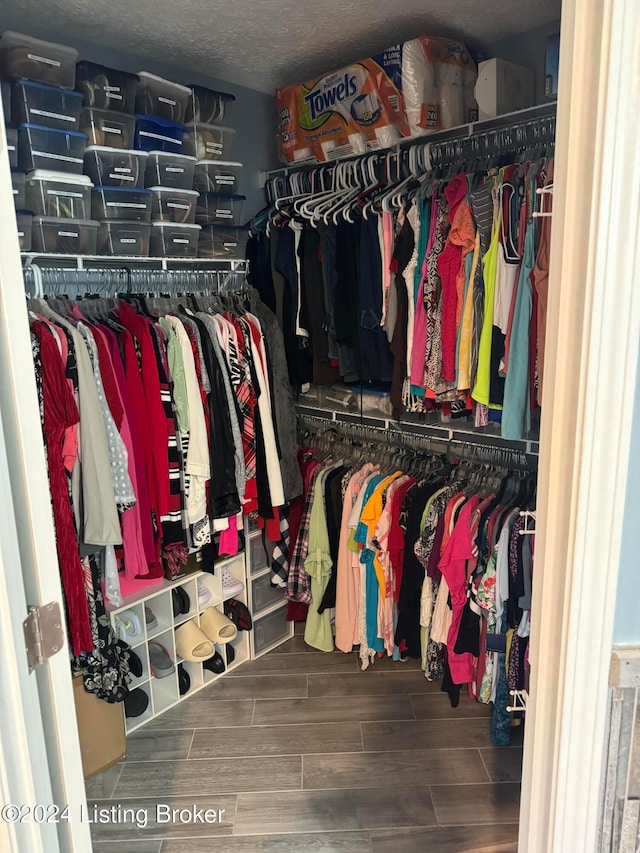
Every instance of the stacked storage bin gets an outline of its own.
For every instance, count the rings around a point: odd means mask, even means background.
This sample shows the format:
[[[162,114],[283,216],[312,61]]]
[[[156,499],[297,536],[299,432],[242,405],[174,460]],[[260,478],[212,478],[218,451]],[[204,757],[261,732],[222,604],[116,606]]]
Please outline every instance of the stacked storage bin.
[[[149,238],[151,207],[151,196],[143,187],[147,154],[135,149],[136,118],[135,113],[138,79],[137,75],[117,70],[92,62],[81,62],[77,64],[76,87],[83,96],[83,108],[80,120],[81,129],[87,133],[89,142],[84,159],[84,171],[94,185],[91,194],[92,216],[98,223],[97,253],[124,256],[146,256],[149,252]]]
[[[186,118],[187,122],[184,140],[185,153],[191,154],[197,160],[194,172],[194,188],[199,194],[194,220],[202,227],[198,248],[198,256],[225,259],[245,258],[247,232],[239,227],[245,196],[237,193],[242,164],[229,160],[236,130],[226,125],[235,96],[229,94],[192,85]]]
[[[90,181],[82,177],[83,156],[88,136],[79,130],[83,97],[74,91],[77,52],[69,47],[36,39],[13,32],[5,32],[0,42],[0,69],[5,117],[10,117],[13,126],[7,129],[10,158],[13,171],[13,184],[21,249],[25,251],[77,253],[94,253],[98,225],[90,217]]]
[[[135,147],[148,153],[144,180],[150,199],[150,254],[159,257],[195,257],[199,230],[194,223],[196,194],[192,189],[195,158],[185,155],[183,143],[185,130],[184,123],[190,91],[187,87],[140,71],[136,103],[136,128]]]

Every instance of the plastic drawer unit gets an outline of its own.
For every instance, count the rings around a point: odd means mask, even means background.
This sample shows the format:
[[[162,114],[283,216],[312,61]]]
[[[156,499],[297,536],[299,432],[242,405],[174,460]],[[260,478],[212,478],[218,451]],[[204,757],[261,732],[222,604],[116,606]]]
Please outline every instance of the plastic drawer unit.
[[[100,64],[87,61],[83,61],[76,64],[76,88],[83,96],[84,106],[133,114],[135,110],[135,102],[138,83],[138,75],[114,69]]]
[[[89,177],[82,175],[68,175],[40,170],[36,170],[27,176],[25,187],[26,202],[24,207],[37,215],[62,218],[79,219],[91,219],[91,192],[93,185]]]
[[[200,193],[211,192],[233,194],[237,191],[242,164],[238,162],[207,160],[196,162],[194,173],[193,187]]]
[[[36,252],[71,254],[92,255],[96,253],[98,227],[100,223],[90,220],[68,219],[56,217],[37,216],[33,217],[32,250]]]
[[[92,215],[95,220],[123,220],[149,222],[151,218],[151,213],[153,196],[150,190],[142,189],[134,189],[119,187],[95,187],[92,191]]]
[[[196,159],[188,156],[158,151],[150,151],[146,167],[145,186],[150,187],[159,186],[180,189],[192,189]]]
[[[32,234],[33,218],[30,212],[21,210],[16,210],[16,217],[20,250],[21,252],[30,252],[32,248]]]
[[[82,96],[75,91],[32,81],[24,79],[20,79],[13,84],[11,98],[12,122],[16,124],[31,123],[66,130],[78,130],[80,113],[82,109]]]
[[[183,154],[183,140],[185,129],[183,125],[162,119],[144,115],[137,115],[134,146],[137,150],[152,151],[158,150],[174,154]]]
[[[26,123],[19,126],[18,151],[18,166],[26,172],[38,169],[52,170],[76,174],[82,174],[84,152],[86,145],[87,135],[79,132],[58,130],[37,125]]]
[[[88,145],[124,149],[130,149],[133,145],[135,129],[135,120],[134,116],[113,111],[94,108],[84,108],[80,116],[80,130],[88,135]]]
[[[229,160],[235,134],[235,130],[218,125],[199,123],[194,122],[186,126],[184,137],[184,146],[183,153],[191,156],[195,156],[197,160]]]
[[[274,645],[288,636],[290,632],[290,623],[286,620],[287,612],[287,607],[285,602],[283,607],[266,616],[254,620],[253,629],[253,633],[254,653],[257,655]]]
[[[138,74],[139,80],[136,98],[136,113],[152,116],[178,123],[184,122],[188,102],[191,96],[191,90],[187,87],[143,71]]]
[[[198,239],[200,231],[200,226],[192,224],[185,224],[161,222],[156,222],[151,225],[150,254],[154,257],[178,257],[193,258],[197,256]]]
[[[144,257],[149,256],[150,224],[142,222],[121,220],[119,221],[105,221],[100,223],[97,242],[97,254],[103,254],[137,257]]]
[[[24,78],[70,89],[75,89],[76,62],[79,53],[71,47],[37,39],[16,32],[6,31],[0,40],[0,77],[11,79]]]
[[[246,256],[246,250],[248,238],[248,229],[222,225],[203,226],[199,241],[198,252],[199,257],[232,260],[244,260]]]
[[[14,206],[16,210],[26,210],[31,209],[26,205],[25,182],[26,176],[24,172],[16,170],[12,170],[11,175]]]
[[[252,610],[254,618],[259,616],[260,613],[278,603],[284,603],[286,589],[278,587],[272,587],[270,579],[270,572],[257,578],[251,580],[252,594]]]
[[[228,121],[230,111],[235,99],[234,95],[216,90],[212,90],[196,85],[190,85],[191,95],[188,102],[186,113],[186,122],[201,122],[207,124],[222,124]]]
[[[243,203],[246,197],[241,195],[237,195],[214,193],[200,193],[198,200],[196,214],[196,222],[201,225],[224,224],[236,225],[240,223]]]
[[[155,222],[167,222],[187,224],[195,223],[196,205],[198,194],[195,190],[184,190],[157,186],[150,189],[153,195],[151,219]]]
[[[12,169],[17,168],[18,164],[18,144],[19,136],[17,128],[10,126],[6,126],[5,131],[7,142],[7,150],[9,158],[9,162]]]
[[[134,188],[143,186],[145,170],[147,159],[147,153],[141,151],[117,149],[99,146],[90,146],[85,150],[84,161],[84,171],[96,186],[111,187],[123,187]]]

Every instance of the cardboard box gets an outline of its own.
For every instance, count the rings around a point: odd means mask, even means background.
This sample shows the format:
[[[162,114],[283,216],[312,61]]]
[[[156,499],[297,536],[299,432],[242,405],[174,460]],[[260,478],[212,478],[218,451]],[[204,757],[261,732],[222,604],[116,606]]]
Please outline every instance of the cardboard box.
[[[534,102],[534,70],[502,60],[494,58],[480,63],[478,69],[478,78],[475,89],[475,95],[479,111],[479,121],[493,118],[533,106]]]
[[[108,703],[85,690],[82,676],[78,675],[73,678],[74,697],[79,735],[84,778],[87,779],[107,769],[126,756],[126,735],[123,703]]]

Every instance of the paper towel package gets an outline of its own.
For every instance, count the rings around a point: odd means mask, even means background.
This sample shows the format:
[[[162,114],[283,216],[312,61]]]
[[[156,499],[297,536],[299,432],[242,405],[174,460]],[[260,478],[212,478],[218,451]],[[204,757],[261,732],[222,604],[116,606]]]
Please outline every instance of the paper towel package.
[[[478,77],[475,87],[475,98],[478,104],[479,120],[488,119],[530,107],[534,104],[534,73],[531,69],[502,60],[494,58],[480,63],[478,67]]]
[[[475,120],[477,111],[473,93],[477,75],[476,66],[462,43],[445,38],[422,37],[392,47],[379,54],[304,83],[280,88],[276,92],[279,115],[279,137],[280,157],[283,162],[322,162],[391,146],[401,138],[429,133]]]

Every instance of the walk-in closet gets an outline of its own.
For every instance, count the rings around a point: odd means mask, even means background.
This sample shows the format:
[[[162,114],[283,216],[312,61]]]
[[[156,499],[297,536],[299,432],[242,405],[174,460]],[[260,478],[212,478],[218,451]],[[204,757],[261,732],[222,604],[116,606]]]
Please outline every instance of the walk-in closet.
[[[608,682],[629,452],[640,304],[627,275],[633,253],[615,223],[636,223],[640,164],[623,98],[640,100],[633,63],[639,11],[631,0],[593,10],[580,0],[469,4],[298,2],[29,2],[0,11],[0,76],[3,116],[0,174],[0,481],[2,486],[2,665],[8,686],[0,726],[1,851],[322,853],[554,853],[626,850],[640,832],[631,770],[621,782],[626,717],[614,688],[633,687],[632,669]]]

